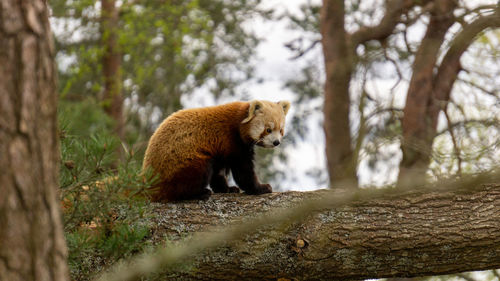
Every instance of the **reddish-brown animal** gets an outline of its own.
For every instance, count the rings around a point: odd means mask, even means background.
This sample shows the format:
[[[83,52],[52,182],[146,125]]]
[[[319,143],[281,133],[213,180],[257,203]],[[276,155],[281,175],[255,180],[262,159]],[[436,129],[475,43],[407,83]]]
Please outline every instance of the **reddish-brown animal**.
[[[266,147],[274,147],[280,144],[284,131],[285,117],[291,104],[287,101],[273,102],[256,100],[249,102],[235,102],[218,106],[182,110],[175,113],[165,119],[150,139],[145,155],[143,169],[150,167],[159,179],[150,190],[153,201],[170,201],[190,199],[206,199],[211,195],[211,191],[207,188],[208,184],[214,192],[239,192],[238,187],[228,185],[226,178],[227,171],[231,171],[236,184],[248,194],[259,194],[273,192],[270,184],[261,184],[258,180],[254,171],[254,145]]]

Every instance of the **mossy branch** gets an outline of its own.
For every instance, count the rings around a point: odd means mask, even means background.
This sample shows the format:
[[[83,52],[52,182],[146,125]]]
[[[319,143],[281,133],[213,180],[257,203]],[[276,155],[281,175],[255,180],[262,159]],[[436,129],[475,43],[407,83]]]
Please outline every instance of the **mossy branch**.
[[[158,217],[157,233],[167,234],[174,243],[116,266],[102,277],[98,280],[134,280],[153,272],[163,271],[170,278],[252,279],[256,278],[351,279],[376,278],[394,276],[402,277],[432,275],[500,267],[500,184],[483,184],[489,182],[500,182],[496,174],[479,176],[458,181],[442,182],[437,185],[403,190],[395,189],[352,189],[343,191],[287,192],[256,196],[219,194],[204,202],[188,202],[157,205]]]

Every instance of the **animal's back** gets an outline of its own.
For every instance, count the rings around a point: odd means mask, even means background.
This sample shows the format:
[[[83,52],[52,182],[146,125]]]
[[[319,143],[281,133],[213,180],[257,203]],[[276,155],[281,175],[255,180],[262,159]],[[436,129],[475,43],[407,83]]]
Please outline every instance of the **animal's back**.
[[[147,148],[144,160],[143,167],[152,167],[156,174],[160,175],[160,179],[169,181],[175,174],[191,165],[195,165],[208,160],[218,154],[223,154],[230,144],[231,132],[237,130],[239,123],[244,117],[248,104],[244,102],[236,102],[218,106],[180,110],[164,120],[155,132],[151,138]]]

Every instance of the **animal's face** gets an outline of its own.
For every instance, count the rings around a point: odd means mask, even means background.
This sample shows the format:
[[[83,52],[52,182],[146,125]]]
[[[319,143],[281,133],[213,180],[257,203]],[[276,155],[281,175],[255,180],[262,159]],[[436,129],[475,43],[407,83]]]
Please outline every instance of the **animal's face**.
[[[287,101],[281,101],[276,103],[267,101],[251,101],[247,118],[241,123],[247,123],[248,130],[247,134],[253,142],[255,144],[263,147],[270,148],[277,146],[281,143],[284,133],[285,121],[285,117],[290,107],[290,103]]]

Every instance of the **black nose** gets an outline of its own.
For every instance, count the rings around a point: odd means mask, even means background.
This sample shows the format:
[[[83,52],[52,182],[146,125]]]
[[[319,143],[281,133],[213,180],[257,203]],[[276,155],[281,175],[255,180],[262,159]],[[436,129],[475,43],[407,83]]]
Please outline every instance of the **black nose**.
[[[275,140],[273,143],[274,146],[278,146],[280,143],[280,141],[279,140]]]

